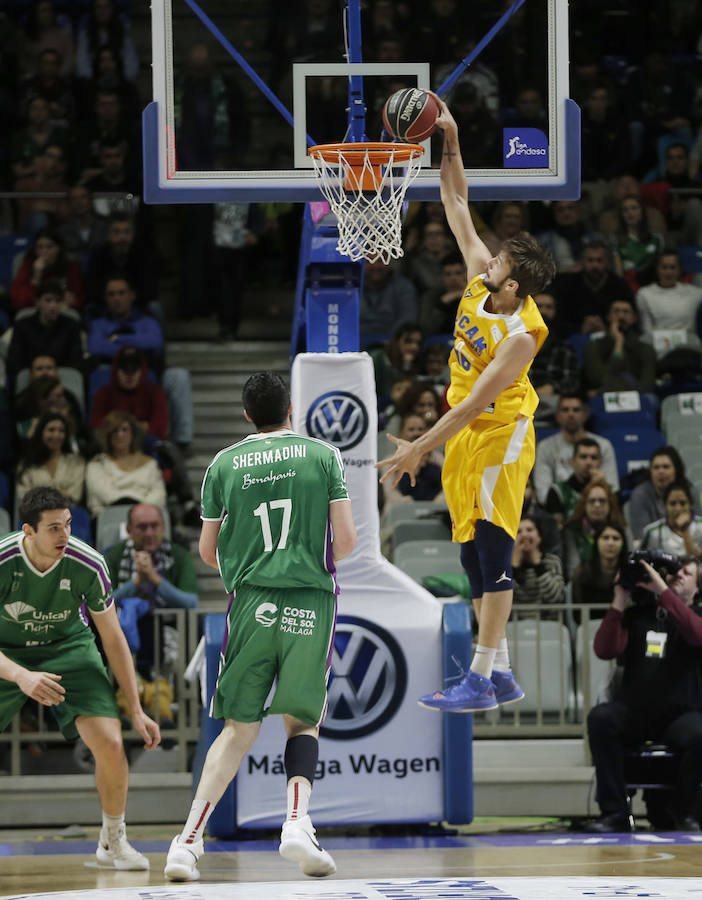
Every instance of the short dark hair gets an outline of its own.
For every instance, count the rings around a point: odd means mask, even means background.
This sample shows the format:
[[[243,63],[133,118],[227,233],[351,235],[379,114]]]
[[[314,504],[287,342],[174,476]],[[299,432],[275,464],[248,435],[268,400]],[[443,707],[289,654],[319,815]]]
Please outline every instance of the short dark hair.
[[[549,250],[538,242],[532,235],[523,232],[517,236],[507,240],[503,243],[502,248],[510,257],[512,261],[510,276],[519,283],[519,291],[518,296],[524,298],[539,292],[554,279],[556,272],[555,262]]]
[[[679,491],[684,493],[691,506],[692,506],[693,500],[692,493],[687,483],[676,481],[669,485],[664,489],[663,498],[664,504],[666,504],[670,495],[673,491]]]
[[[451,251],[442,258],[440,262],[442,268],[448,265],[460,265],[465,268],[465,261],[463,257],[459,252]]]
[[[21,521],[36,530],[43,512],[58,509],[66,509],[70,508],[70,503],[63,493],[55,488],[46,486],[31,488],[25,495],[20,503],[18,512]]]
[[[601,448],[598,442],[593,438],[588,437],[584,437],[576,441],[573,447],[573,458],[577,453],[578,449],[582,446],[587,447],[596,447],[601,457],[602,453]]]
[[[612,306],[616,303],[625,303],[630,306],[634,313],[637,314],[637,309],[635,301],[632,297],[623,296],[619,296],[614,298],[609,301],[607,309],[608,313],[611,311]]]
[[[269,370],[252,374],[245,383],[242,394],[244,409],[258,429],[282,425],[286,420],[290,403],[290,394],[284,379],[279,375]]]
[[[654,459],[660,456],[665,456],[672,462],[675,473],[674,481],[680,483],[687,483],[685,464],[682,458],[676,448],[670,445],[661,445],[653,451],[648,462],[652,464]]]
[[[47,279],[49,280],[42,281],[37,289],[36,294],[37,300],[43,296],[50,294],[61,299],[64,297],[64,288],[60,281],[53,279]]]

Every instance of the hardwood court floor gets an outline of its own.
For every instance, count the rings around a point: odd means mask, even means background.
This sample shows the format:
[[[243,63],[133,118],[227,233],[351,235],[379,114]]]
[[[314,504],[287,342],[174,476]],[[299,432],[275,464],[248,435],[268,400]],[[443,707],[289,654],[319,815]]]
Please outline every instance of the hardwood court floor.
[[[279,858],[275,839],[235,842],[209,842],[200,866],[203,885],[284,882],[324,885],[329,892],[336,881],[352,879],[507,878],[519,885],[518,879],[556,879],[564,885],[574,876],[626,877],[630,879],[687,878],[702,892],[702,835],[668,833],[595,836],[549,830],[521,833],[491,830],[476,824],[456,835],[420,837],[341,837],[321,829],[322,844],[333,854],[338,868],[337,876],[320,881],[306,879],[294,865]],[[0,897],[41,893],[59,896],[62,891],[86,890],[97,899],[108,889],[134,889],[168,884],[162,874],[166,849],[177,827],[136,826],[129,829],[130,841],[150,857],[150,873],[110,871],[96,868],[94,854],[97,828],[85,828],[85,838],[75,840],[55,839],[50,831],[0,831]],[[283,895],[270,885],[270,900]],[[446,896],[474,896],[457,892]]]

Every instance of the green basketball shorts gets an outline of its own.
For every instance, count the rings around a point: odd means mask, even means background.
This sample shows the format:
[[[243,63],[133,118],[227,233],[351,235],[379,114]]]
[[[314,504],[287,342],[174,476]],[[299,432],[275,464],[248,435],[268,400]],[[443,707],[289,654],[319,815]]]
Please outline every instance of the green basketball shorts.
[[[74,723],[75,718],[82,715],[120,718],[114,690],[99,652],[91,636],[86,640],[72,641],[64,646],[41,645],[36,647],[2,648],[2,652],[14,662],[30,670],[50,672],[62,676],[60,683],[66,691],[65,700],[56,706],[48,707],[67,740],[76,740],[79,735]],[[13,682],[0,680],[0,732],[4,730],[21,709],[28,698]]]
[[[332,592],[316,589],[275,589],[244,585],[238,588],[228,615],[228,635],[220,662],[220,669],[212,710],[213,717],[255,723],[270,714],[288,714],[313,727],[320,724],[326,711],[328,678],[336,617],[336,597]],[[275,691],[269,708],[264,705],[277,678]]]

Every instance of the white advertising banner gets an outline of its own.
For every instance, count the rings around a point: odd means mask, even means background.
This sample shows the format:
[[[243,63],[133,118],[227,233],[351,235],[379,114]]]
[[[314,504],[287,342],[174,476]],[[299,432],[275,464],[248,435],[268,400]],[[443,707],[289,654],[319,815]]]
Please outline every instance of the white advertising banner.
[[[315,824],[433,821],[443,818],[442,716],[417,706],[416,698],[442,684],[441,602],[381,557],[379,546],[376,455],[377,435],[376,397],[372,361],[366,353],[306,354],[297,355],[292,368],[293,429],[337,445],[344,460],[358,538],[354,553],[338,565],[341,593],[329,691],[329,707],[320,738],[320,759],[310,807]],[[243,827],[279,826],[285,815],[284,730],[280,716],[264,720],[258,741],[243,763],[237,781],[237,823]]]

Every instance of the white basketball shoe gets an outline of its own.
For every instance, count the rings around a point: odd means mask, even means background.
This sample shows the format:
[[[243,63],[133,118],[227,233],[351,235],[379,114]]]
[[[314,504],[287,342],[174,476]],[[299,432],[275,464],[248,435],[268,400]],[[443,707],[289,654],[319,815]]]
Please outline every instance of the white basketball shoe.
[[[298,862],[303,873],[309,876],[322,877],[334,874],[336,870],[335,864],[330,854],[321,847],[315,837],[315,833],[309,814],[299,819],[286,819],[282,827],[281,840],[279,851],[280,855],[287,860]]]
[[[123,825],[116,836],[108,836],[107,831],[101,830],[96,851],[96,856],[99,866],[121,870],[148,870],[150,866],[148,858],[133,848],[126,838],[126,831]]]
[[[197,865],[199,858],[204,853],[204,841],[200,840],[193,843],[183,843],[180,839],[180,835],[176,835],[171,842],[164,871],[165,876],[172,881],[199,881],[200,875]]]

